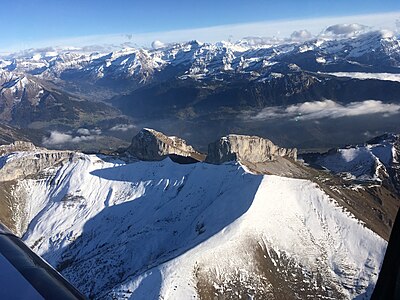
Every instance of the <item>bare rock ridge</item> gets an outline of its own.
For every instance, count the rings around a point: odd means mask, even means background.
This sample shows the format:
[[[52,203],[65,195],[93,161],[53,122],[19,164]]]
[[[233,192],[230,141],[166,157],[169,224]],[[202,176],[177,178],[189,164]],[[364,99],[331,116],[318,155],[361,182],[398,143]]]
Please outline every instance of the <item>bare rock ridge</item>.
[[[260,163],[274,160],[278,157],[286,157],[295,160],[297,159],[297,149],[282,148],[272,143],[270,140],[256,136],[251,136],[231,134],[221,138],[216,142],[209,144],[208,149],[207,162],[217,164],[229,161],[239,160],[245,162],[256,163]]]
[[[16,141],[8,145],[0,145],[0,154],[1,156],[7,154],[18,151],[34,151],[39,148],[34,145],[33,143],[24,141]]]
[[[162,133],[152,129],[144,128],[133,138],[130,146],[127,150],[128,153],[141,160],[161,160],[168,156],[173,160],[180,162],[189,162],[204,161],[215,164],[225,163],[223,162],[240,160],[244,162],[257,163],[272,161],[279,157],[285,157],[297,160],[297,149],[292,149],[282,148],[273,144],[270,140],[255,136],[237,135],[232,134],[222,138],[216,142],[212,143],[208,146],[208,154],[207,156],[197,151],[184,140],[180,138],[172,136],[167,136]],[[185,161],[182,158],[190,159]]]
[[[161,160],[168,156],[169,156],[173,159],[179,159],[176,157],[184,158],[195,161],[204,161],[205,155],[198,152],[191,146],[187,144],[185,140],[174,136],[167,136],[162,133],[152,129],[144,128],[137,135],[133,137],[131,145],[127,150],[128,154],[132,155],[141,160]]]
[[[0,146],[0,182],[10,181],[24,178],[33,174],[36,174],[48,168],[56,165],[72,158],[78,155],[72,151],[66,151],[48,150],[44,148],[36,147],[33,143],[21,141],[17,141],[9,145]],[[16,157],[19,159],[14,159]]]

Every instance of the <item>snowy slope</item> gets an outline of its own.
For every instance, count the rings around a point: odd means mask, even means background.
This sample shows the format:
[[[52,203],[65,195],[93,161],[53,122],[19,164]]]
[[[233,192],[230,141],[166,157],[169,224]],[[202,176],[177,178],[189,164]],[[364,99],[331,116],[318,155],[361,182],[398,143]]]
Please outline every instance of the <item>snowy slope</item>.
[[[237,275],[247,284],[253,284],[253,295],[257,295],[256,290],[264,287],[263,282],[266,278],[260,275],[260,267],[250,246],[256,246],[255,242],[269,254],[274,251],[280,256],[288,256],[309,272],[321,273],[325,280],[324,284],[332,283],[337,286],[343,298],[352,298],[358,293],[363,293],[370,283],[372,273],[375,278],[385,246],[385,243],[371,232],[365,232],[365,228],[350,216],[345,214],[320,191],[309,182],[270,176],[266,176],[263,180],[252,204],[248,212],[215,236],[181,256],[158,267],[152,269],[115,289],[113,294],[117,296],[126,295],[123,291],[131,290],[136,299],[145,299],[152,289],[148,284],[155,281],[161,274],[160,296],[169,299],[188,299],[197,295],[192,283],[197,280],[192,275],[194,267],[200,266],[206,270],[206,276],[214,278],[217,291],[222,294],[226,293]],[[317,279],[309,279],[315,287],[309,290],[309,295],[323,295]],[[347,289],[340,289],[346,285]],[[171,286],[175,287],[172,291]]]
[[[0,97],[2,104],[2,108],[0,111],[0,118],[8,120],[10,117],[6,114],[11,114],[7,108],[17,104],[27,98],[32,106],[37,106],[44,94],[44,90],[42,86],[35,81],[34,79],[29,77],[23,73],[16,72],[12,72],[0,69]]]
[[[364,226],[310,181],[271,176],[252,175],[238,164],[213,165],[205,164],[178,165],[167,159],[160,162],[138,162],[127,164],[109,158],[76,154],[74,158],[53,172],[53,176],[43,176],[38,179],[27,179],[19,183],[19,190],[29,190],[27,202],[35,214],[23,239],[38,253],[55,266],[74,284],[90,297],[149,299],[185,299],[225,294],[233,297],[257,295],[272,298],[285,292],[290,297],[325,297],[350,299],[358,295],[368,296],[373,288],[385,250],[386,242]]]
[[[399,141],[398,135],[388,134],[370,141],[363,145],[352,146],[332,150],[322,155],[316,159],[315,163],[326,168],[334,173],[347,173],[349,178],[364,181],[382,181],[382,176],[388,176],[388,170],[398,163]]]

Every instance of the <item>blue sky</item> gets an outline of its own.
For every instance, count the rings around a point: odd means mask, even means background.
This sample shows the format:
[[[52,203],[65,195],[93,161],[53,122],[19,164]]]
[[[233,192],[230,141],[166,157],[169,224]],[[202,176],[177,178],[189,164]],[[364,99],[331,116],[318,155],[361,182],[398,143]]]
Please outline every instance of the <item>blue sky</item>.
[[[152,38],[158,34],[162,40],[164,32],[185,32],[187,39],[192,39],[190,33],[192,29],[217,27],[226,29],[225,25],[254,23],[265,24],[294,20],[310,20],[331,17],[333,22],[335,18],[347,16],[392,13],[393,25],[396,18],[392,12],[400,12],[400,0],[335,0],[331,1],[325,0],[312,1],[290,0],[273,1],[235,0],[226,1],[218,0],[185,1],[161,0],[143,0],[139,1],[119,0],[46,0],[14,0],[12,1],[2,1],[0,25],[2,29],[0,33],[0,52],[15,48],[23,48],[66,41],[72,43],[78,41],[83,42],[85,37],[91,37],[95,36],[99,39],[122,34],[132,34],[143,39],[146,33],[151,33]],[[237,33],[251,35],[253,29],[249,28],[249,32],[241,31]],[[144,43],[141,39],[137,37],[136,43]],[[338,20],[351,21],[350,18]],[[193,33],[193,39],[197,37]]]

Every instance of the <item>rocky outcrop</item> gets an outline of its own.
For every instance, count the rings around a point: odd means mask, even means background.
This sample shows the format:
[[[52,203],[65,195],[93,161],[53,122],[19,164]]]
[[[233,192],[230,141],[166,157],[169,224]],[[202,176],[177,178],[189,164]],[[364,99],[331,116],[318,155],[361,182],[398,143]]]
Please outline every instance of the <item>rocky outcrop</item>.
[[[175,157],[184,157],[193,159],[193,161],[203,161],[206,156],[198,152],[191,146],[187,144],[185,140],[174,136],[167,136],[162,133],[152,129],[144,128],[133,138],[130,146],[127,150],[127,153],[141,160],[161,160],[168,156]]]
[[[16,141],[8,145],[1,145],[0,148],[0,156],[10,153],[20,151],[33,151],[41,148],[36,147],[33,143],[24,141]]]
[[[37,174],[48,168],[56,166],[65,161],[80,156],[76,153],[71,151],[61,151],[49,150],[37,147],[29,142],[17,141],[9,145],[0,146],[0,182],[10,181],[25,178],[31,175]]]
[[[282,148],[273,144],[270,140],[255,136],[238,135],[233,134],[220,138],[219,140],[209,145],[208,148],[207,162],[217,164],[225,162],[238,160],[253,163],[260,163],[274,160],[278,157],[286,157],[295,160],[297,159],[297,149]]]

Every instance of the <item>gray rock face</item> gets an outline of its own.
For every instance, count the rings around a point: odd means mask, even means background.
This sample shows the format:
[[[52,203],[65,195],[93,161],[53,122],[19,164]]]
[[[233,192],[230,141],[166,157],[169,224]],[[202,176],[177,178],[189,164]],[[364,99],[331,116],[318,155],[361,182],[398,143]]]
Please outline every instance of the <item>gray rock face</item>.
[[[41,148],[38,148],[33,144],[31,142],[21,141],[15,141],[15,142],[8,145],[1,145],[0,148],[0,156],[10,153],[20,151],[33,151]]]
[[[167,136],[160,132],[148,128],[144,128],[133,138],[130,147],[126,150],[130,154],[141,160],[161,160],[170,155],[175,155],[183,157],[190,157],[197,161],[203,161],[206,156],[198,152],[191,146],[186,143],[186,141],[180,138],[176,137]]]
[[[37,147],[29,142],[17,141],[9,145],[0,146],[0,182],[10,181],[25,178],[31,175],[37,174],[48,168],[57,166],[63,162],[79,156],[80,155],[70,151],[61,151],[49,150]]]
[[[286,157],[295,160],[297,159],[297,149],[282,148],[273,144],[270,140],[255,136],[237,135],[231,134],[213,143],[208,146],[208,153],[206,161],[212,163],[219,164],[225,162],[238,160],[253,163],[260,163],[268,161],[272,161],[276,159],[276,157]]]

